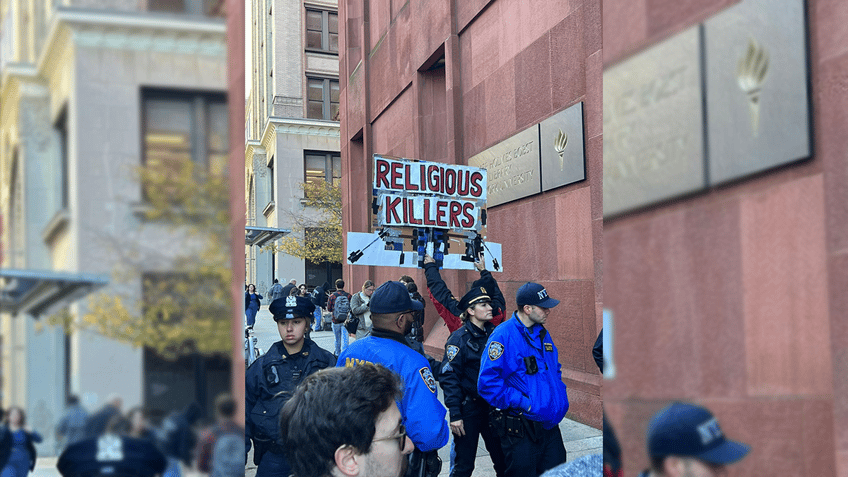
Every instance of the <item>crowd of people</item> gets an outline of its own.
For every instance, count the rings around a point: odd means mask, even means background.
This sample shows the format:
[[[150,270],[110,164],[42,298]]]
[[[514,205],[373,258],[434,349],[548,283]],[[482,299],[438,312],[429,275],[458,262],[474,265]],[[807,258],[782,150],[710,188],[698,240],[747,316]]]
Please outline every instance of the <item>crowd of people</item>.
[[[246,436],[254,450],[257,477],[280,475],[299,477],[355,476],[390,477],[436,477],[443,467],[437,451],[450,443],[450,477],[468,477],[473,474],[481,437],[497,477],[622,476],[621,451],[613,431],[604,418],[604,453],[568,461],[559,425],[570,407],[556,345],[545,325],[559,303],[540,283],[527,282],[516,291],[515,308],[510,315],[498,284],[479,256],[474,266],[481,275],[459,299],[447,286],[434,259],[425,255],[423,262],[429,299],[451,333],[440,360],[426,354],[423,347],[425,301],[413,279],[406,275],[378,286],[368,279],[354,295],[346,292],[344,280],[337,280],[333,292],[326,283],[311,293],[291,280],[288,294],[272,287],[269,309],[278,327],[281,340],[247,369],[246,377]],[[657,414],[648,432],[648,450],[652,465],[641,477],[715,477],[748,453],[748,446],[726,439],[709,411],[693,404],[675,403]],[[309,336],[309,330],[320,330],[324,309],[332,321],[334,351],[321,349]],[[591,352],[603,372],[602,332]],[[440,385],[444,404],[437,398]]]
[[[439,360],[426,354],[423,347],[425,299],[410,276],[376,285],[368,279],[353,296],[345,290],[344,280],[336,280],[335,290],[327,294],[326,309],[333,322],[334,352],[318,347],[307,332],[317,319],[322,297],[297,294],[279,296],[268,305],[282,338],[246,371],[246,433],[254,449],[257,477],[290,474],[299,477],[339,475],[382,476],[437,476],[443,467],[437,452],[452,439],[450,476],[472,476],[479,440],[482,436],[497,476],[537,476],[566,462],[566,454],[559,426],[569,407],[556,347],[543,325],[557,303],[540,284],[529,282],[520,288],[516,297],[517,309],[508,317],[505,300],[494,277],[485,268],[482,256],[474,263],[481,276],[459,300],[447,287],[433,258],[425,255],[424,268],[430,300],[452,333]],[[445,405],[437,396],[441,384]]]
[[[219,395],[215,402],[215,423],[199,431],[200,408],[195,402],[165,417],[159,426],[152,425],[148,411],[141,407],[135,407],[124,413],[122,396],[111,394],[99,411],[89,414],[76,396],[68,396],[66,411],[56,427],[56,440],[62,450],[56,464],[57,470],[65,477],[113,476],[118,477],[150,477],[160,475],[166,477],[180,477],[188,468],[216,477],[244,476],[244,430],[235,421],[237,402],[228,394]],[[2,477],[24,477],[35,468],[37,455],[34,444],[42,441],[42,436],[26,427],[26,417],[22,408],[10,407],[0,429],[0,463],[4,464]]]

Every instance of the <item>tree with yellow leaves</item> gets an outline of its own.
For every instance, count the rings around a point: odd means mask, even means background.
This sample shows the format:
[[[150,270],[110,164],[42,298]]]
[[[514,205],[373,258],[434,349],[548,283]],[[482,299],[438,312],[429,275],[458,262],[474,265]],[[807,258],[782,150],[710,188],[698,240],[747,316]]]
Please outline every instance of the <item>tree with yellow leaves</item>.
[[[292,225],[292,233],[285,236],[281,239],[279,245],[271,245],[267,247],[275,253],[281,252],[316,263],[326,262],[335,263],[341,263],[343,258],[341,187],[322,181],[304,183],[300,185],[305,197],[304,205],[318,213],[300,212],[288,212]]]
[[[148,244],[131,243],[124,237],[109,237],[105,239],[110,256],[117,256],[112,285],[109,291],[89,296],[87,309],[79,319],[74,319],[66,311],[50,317],[48,323],[65,326],[66,331],[89,330],[134,346],[151,348],[164,358],[173,359],[192,354],[230,356],[232,347],[230,320],[232,313],[229,232],[229,194],[226,174],[199,172],[191,161],[174,161],[164,165],[152,161],[138,171],[146,202],[143,213],[145,220],[141,227],[156,231],[168,245],[168,250],[158,250]],[[138,272],[153,269],[157,272]]]

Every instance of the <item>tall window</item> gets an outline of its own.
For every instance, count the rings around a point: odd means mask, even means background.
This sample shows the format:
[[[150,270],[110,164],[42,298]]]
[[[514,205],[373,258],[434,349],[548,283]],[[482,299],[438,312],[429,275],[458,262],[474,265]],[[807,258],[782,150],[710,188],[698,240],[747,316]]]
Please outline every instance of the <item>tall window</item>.
[[[307,77],[307,118],[314,119],[324,119],[328,120],[339,121],[339,101],[340,97],[339,82],[337,79]]]
[[[69,196],[68,177],[69,171],[67,117],[67,107],[65,107],[59,115],[54,125],[54,132],[57,144],[59,157],[59,177],[57,177],[56,185],[58,189],[59,209],[68,209],[69,205]]]
[[[204,93],[192,93],[154,90],[147,90],[143,92],[144,163],[150,168],[161,170],[165,174],[176,174],[184,169],[185,165],[192,163],[195,171],[202,171],[215,175],[223,174],[227,165],[228,141],[228,123],[226,97],[222,94]]]
[[[272,156],[268,164],[269,174],[268,173],[270,188],[270,193],[269,200],[274,202],[275,198],[275,190],[274,186],[275,182],[274,171],[274,157]]]
[[[306,9],[306,49],[311,50],[337,54],[339,50],[338,27],[338,12],[316,10]]]
[[[305,155],[305,183],[311,183],[325,181],[337,186],[339,185],[341,176],[341,159],[339,153],[330,153],[308,152]]]

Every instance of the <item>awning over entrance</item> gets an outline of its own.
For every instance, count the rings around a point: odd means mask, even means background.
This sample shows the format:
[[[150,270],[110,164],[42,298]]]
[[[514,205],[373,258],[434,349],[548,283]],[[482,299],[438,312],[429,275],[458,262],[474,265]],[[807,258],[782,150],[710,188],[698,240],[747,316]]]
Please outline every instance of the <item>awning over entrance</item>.
[[[49,311],[53,308],[59,308],[79,299],[108,284],[109,280],[107,276],[81,273],[63,272],[36,270],[24,270],[6,269],[0,271],[0,312],[16,314],[26,313],[36,317]]]
[[[266,227],[246,226],[245,229],[245,244],[250,246],[254,245],[258,246],[262,246],[270,241],[276,240],[291,232],[291,230]]]

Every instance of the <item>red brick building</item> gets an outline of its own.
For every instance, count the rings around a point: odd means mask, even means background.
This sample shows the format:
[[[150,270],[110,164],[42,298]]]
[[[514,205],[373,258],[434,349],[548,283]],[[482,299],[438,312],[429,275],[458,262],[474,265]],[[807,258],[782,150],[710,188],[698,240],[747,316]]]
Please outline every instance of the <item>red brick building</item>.
[[[563,301],[547,323],[560,352],[563,376],[569,391],[571,418],[599,427],[601,422],[600,377],[590,352],[601,325],[601,242],[602,230],[601,1],[497,0],[418,2],[352,0],[340,3],[340,50],[342,182],[345,231],[368,232],[371,222],[372,153],[464,165],[476,155],[576,104],[583,102],[583,137],[585,152],[585,180],[533,194],[488,209],[488,239],[503,245],[503,273],[494,273],[507,299],[508,310],[515,309],[515,291],[528,280],[544,284],[552,297]],[[344,265],[344,277],[354,291],[368,278],[380,283],[409,273],[423,289],[425,278],[419,269]],[[441,359],[448,332],[431,305],[427,307],[425,348]],[[477,273],[444,270],[443,277],[456,295],[464,292]]]
[[[616,377],[604,385],[604,406],[623,446],[626,475],[635,475],[648,464],[644,433],[651,415],[673,399],[696,401],[713,410],[728,436],[753,445],[749,457],[732,469],[730,475],[848,476],[848,292],[848,134],[848,93],[848,4],[840,0],[804,1],[809,92],[811,153],[806,158],[634,210],[606,220],[604,230],[604,307],[614,313]],[[724,0],[692,2],[605,2],[603,15],[605,72],[691,27],[708,22],[741,3]],[[773,63],[782,53],[772,52]]]

